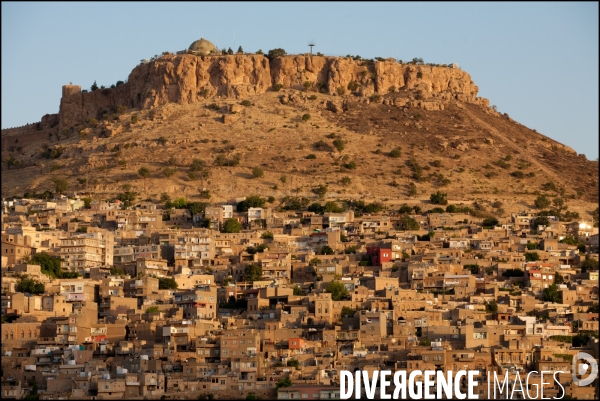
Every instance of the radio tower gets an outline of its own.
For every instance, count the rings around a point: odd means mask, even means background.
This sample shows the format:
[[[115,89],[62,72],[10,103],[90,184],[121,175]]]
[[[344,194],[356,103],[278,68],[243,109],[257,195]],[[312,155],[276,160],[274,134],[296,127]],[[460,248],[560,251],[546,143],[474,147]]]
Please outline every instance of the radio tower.
[[[310,48],[310,52],[311,56],[313,54],[312,50],[315,45],[316,45],[316,41],[312,39],[308,41],[308,45]]]

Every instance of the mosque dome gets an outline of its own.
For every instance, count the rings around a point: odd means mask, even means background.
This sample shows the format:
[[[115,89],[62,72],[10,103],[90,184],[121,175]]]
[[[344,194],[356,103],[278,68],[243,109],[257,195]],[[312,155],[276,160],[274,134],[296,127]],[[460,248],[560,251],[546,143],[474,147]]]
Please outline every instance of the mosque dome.
[[[217,49],[214,44],[209,41],[202,38],[200,39],[195,41],[190,45],[189,50],[190,51],[197,53],[195,54],[203,55],[207,55],[217,51]]]

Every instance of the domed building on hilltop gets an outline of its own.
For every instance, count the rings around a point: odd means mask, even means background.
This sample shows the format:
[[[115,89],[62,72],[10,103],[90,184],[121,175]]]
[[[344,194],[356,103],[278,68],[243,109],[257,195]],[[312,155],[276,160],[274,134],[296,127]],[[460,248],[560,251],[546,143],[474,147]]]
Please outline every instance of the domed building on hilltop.
[[[188,51],[198,55],[206,55],[218,53],[218,50],[214,44],[207,40],[203,38],[197,40],[192,43],[188,49]]]

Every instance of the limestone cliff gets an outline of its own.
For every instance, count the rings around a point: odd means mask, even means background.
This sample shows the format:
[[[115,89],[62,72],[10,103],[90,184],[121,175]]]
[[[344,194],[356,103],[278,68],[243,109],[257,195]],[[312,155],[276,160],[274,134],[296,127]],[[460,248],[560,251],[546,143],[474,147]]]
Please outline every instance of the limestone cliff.
[[[148,109],[168,103],[188,104],[204,100],[206,97],[219,96],[238,99],[260,94],[279,84],[286,88],[303,89],[305,82],[309,82],[312,88],[334,95],[351,91],[359,95],[368,96],[376,93],[383,94],[395,89],[416,89],[423,100],[434,98],[438,102],[446,102],[452,99],[489,106],[487,100],[476,97],[478,90],[468,73],[457,69],[420,65],[401,64],[391,60],[372,62],[347,58],[296,55],[280,57],[271,61],[262,55],[198,56],[186,55],[165,55],[151,62],[139,65],[132,70],[126,83],[114,89],[105,89],[87,93],[74,93],[66,92],[61,100],[59,116],[60,128],[71,126],[92,118],[100,118],[106,113],[114,113],[119,105]]]

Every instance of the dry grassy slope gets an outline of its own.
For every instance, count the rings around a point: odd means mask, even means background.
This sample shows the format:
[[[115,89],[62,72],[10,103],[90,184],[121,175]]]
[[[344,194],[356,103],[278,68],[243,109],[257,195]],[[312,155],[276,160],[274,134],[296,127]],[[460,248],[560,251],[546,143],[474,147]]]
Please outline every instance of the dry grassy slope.
[[[314,197],[310,188],[325,183],[329,189],[326,198],[386,200],[390,203],[404,203],[407,199],[410,170],[406,162],[413,157],[422,166],[430,166],[423,174],[440,173],[451,182],[447,186],[438,187],[433,179],[428,182],[417,182],[418,196],[408,202],[428,199],[430,193],[438,189],[448,193],[451,201],[503,201],[506,212],[521,210],[531,206],[542,184],[550,180],[565,188],[565,196],[575,195],[579,191],[583,196],[568,201],[569,208],[584,214],[598,205],[598,165],[567,151],[558,143],[490,110],[477,105],[451,101],[442,112],[361,102],[350,96],[348,112],[332,113],[324,104],[333,96],[317,94],[317,100],[309,100],[307,94],[292,90],[270,92],[250,98],[255,105],[241,108],[237,114],[226,113],[234,122],[222,123],[223,111],[209,110],[206,106],[213,102],[225,106],[240,103],[230,99],[212,99],[202,103],[183,105],[168,104],[157,109],[158,118],[150,119],[148,110],[130,112],[120,124],[123,132],[111,138],[99,137],[100,127],[88,139],[79,139],[75,134],[58,142],[40,140],[26,146],[21,151],[23,159],[36,160],[36,165],[17,170],[3,170],[2,196],[20,195],[29,190],[41,191],[52,188],[52,177],[67,177],[71,188],[82,192],[86,186],[78,184],[77,177],[98,181],[88,189],[98,198],[107,198],[121,192],[123,183],[128,183],[144,197],[159,197],[162,192],[195,200],[203,188],[211,190],[212,201],[223,201],[251,194],[282,196],[295,195]],[[195,157],[207,162],[210,177],[205,180],[192,181],[187,178],[188,167]],[[42,143],[65,146],[68,150],[56,161],[36,158]],[[313,146],[319,140],[333,143],[327,134],[333,134],[347,142],[343,152],[315,150]],[[235,167],[220,167],[212,164],[220,153],[228,158],[241,154],[241,163]],[[523,173],[535,172],[535,177],[519,180],[509,175],[522,163],[532,163]],[[177,173],[167,180],[162,173],[171,155],[178,159]],[[510,169],[499,168],[492,163],[508,155],[512,156]],[[147,166],[153,173],[145,182],[136,173],[141,166]],[[264,178],[252,179],[252,169],[258,165],[265,171]],[[389,151],[398,146],[403,150],[400,158],[388,157]],[[281,104],[280,97],[294,93],[297,101]],[[341,165],[354,160],[358,167],[354,170],[344,170]],[[133,126],[128,123],[129,115],[139,113],[139,122]],[[407,92],[387,94],[385,98],[409,96]],[[346,176],[352,179],[351,185],[343,186],[339,181]],[[52,172],[49,166],[58,162],[64,167]],[[312,118],[305,124],[300,117],[308,112]],[[494,170],[498,175],[489,179],[483,175]],[[441,168],[430,165],[435,160],[441,160]],[[168,138],[167,144],[160,145],[159,137]],[[288,177],[284,186],[279,179],[282,174]],[[311,153],[317,155],[313,161],[304,157]],[[126,160],[126,166],[118,165],[119,160]]]

